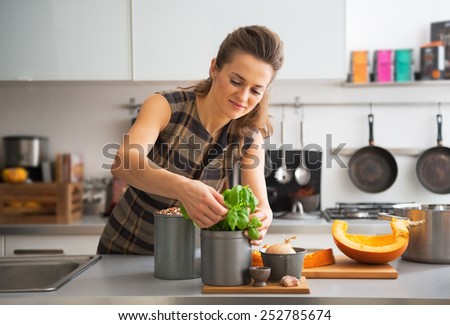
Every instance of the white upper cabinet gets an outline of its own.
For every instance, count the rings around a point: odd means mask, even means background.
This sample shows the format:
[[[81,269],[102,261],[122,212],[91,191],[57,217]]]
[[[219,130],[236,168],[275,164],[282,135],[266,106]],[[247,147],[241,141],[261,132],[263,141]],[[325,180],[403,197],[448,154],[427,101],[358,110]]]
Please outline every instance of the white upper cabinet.
[[[194,80],[207,78],[210,61],[217,53],[218,47],[228,33],[240,26],[256,24],[265,25],[279,34],[285,45],[285,65],[278,75],[277,79],[344,79],[346,74],[345,53],[345,0],[244,0],[232,0],[222,1],[200,0],[182,1],[178,0],[132,0],[133,68],[133,80]]]
[[[229,32],[241,26],[255,24],[265,25],[278,33],[284,42],[286,62],[277,79],[344,79],[346,71],[345,56],[345,0],[229,0],[225,1],[193,0],[0,0],[0,80],[136,80],[140,81],[195,80],[207,77],[210,61],[217,53],[219,45]]]
[[[130,0],[0,0],[0,80],[131,80],[131,59]]]

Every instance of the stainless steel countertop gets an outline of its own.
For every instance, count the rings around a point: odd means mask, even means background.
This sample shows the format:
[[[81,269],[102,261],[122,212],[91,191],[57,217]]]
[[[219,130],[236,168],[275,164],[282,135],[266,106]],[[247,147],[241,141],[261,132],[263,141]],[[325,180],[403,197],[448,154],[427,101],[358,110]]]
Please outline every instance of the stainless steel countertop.
[[[415,263],[399,259],[390,263],[399,273],[398,279],[307,279],[311,294],[201,294],[201,278],[186,280],[163,280],[153,277],[153,256],[107,255],[87,270],[56,291],[36,293],[14,293],[0,294],[0,304],[155,304],[227,304],[232,305],[243,304],[298,305],[313,304],[424,304],[450,304],[450,265],[439,265]]]

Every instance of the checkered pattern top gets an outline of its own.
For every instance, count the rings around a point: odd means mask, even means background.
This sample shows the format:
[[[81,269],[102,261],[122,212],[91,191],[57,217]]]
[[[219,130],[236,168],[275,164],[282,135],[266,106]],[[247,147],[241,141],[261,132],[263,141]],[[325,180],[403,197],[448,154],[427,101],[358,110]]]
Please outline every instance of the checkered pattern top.
[[[159,93],[169,102],[171,110],[171,118],[166,128],[162,130],[155,144],[147,156],[151,160],[159,166],[171,172],[193,179],[200,180],[206,184],[218,190],[222,189],[232,170],[232,166],[241,158],[240,147],[241,140],[236,128],[236,124],[234,120],[224,127],[217,141],[213,144],[213,138],[203,126],[198,115],[195,95],[192,90],[176,90]],[[153,254],[154,226],[153,212],[179,205],[178,201],[172,198],[153,195],[133,187],[130,185],[113,210],[99,242],[98,254],[114,253],[119,254]],[[252,144],[252,138],[245,137],[242,148],[243,152]]]

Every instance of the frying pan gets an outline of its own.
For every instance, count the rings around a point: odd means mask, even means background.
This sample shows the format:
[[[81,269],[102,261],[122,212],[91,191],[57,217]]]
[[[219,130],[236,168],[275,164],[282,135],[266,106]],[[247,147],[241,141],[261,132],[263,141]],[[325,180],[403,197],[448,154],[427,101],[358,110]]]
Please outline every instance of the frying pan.
[[[378,193],[387,189],[393,184],[397,177],[398,169],[395,159],[390,152],[380,147],[374,145],[373,129],[374,119],[373,115],[369,114],[368,118],[369,122],[369,145],[358,150],[351,156],[349,163],[349,175],[351,180],[356,187],[368,193]]]
[[[421,184],[427,189],[432,192],[440,194],[446,194],[450,193],[450,148],[446,147],[442,145],[442,115],[438,113],[437,118],[438,131],[437,140],[437,146],[426,150],[420,156],[416,164],[416,173]]]

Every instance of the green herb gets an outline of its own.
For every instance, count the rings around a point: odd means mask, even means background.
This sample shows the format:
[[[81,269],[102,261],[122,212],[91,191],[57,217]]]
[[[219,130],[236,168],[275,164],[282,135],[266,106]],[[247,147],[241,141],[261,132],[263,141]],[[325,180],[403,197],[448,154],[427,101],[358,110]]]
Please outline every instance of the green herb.
[[[258,230],[262,225],[261,221],[257,218],[249,219],[249,215],[255,211],[258,201],[249,187],[249,186],[236,185],[233,188],[225,190],[223,193],[224,200],[226,205],[229,209],[225,219],[207,229],[214,231],[239,231],[247,230],[250,238],[254,240],[259,239],[259,232]],[[181,212],[186,219],[190,219],[188,213],[182,205],[181,207]]]

